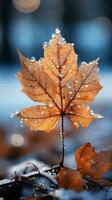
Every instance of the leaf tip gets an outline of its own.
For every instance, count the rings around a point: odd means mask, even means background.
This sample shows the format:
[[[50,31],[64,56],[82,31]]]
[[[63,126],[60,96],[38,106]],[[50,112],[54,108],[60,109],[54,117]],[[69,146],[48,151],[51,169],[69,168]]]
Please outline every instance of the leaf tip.
[[[18,48],[17,47],[17,51],[20,61],[20,63],[23,64],[25,62],[26,58]]]

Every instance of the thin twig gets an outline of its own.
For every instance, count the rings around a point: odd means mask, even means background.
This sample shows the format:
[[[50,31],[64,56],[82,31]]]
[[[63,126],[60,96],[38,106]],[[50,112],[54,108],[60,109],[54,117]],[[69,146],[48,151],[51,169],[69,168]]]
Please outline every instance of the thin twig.
[[[44,172],[35,171],[25,174],[17,175],[14,177],[12,178],[14,179],[6,179],[0,180],[0,192],[3,188],[7,188],[7,187],[15,185],[21,183],[23,181],[23,177],[24,179],[27,178],[25,179],[30,178],[31,178],[31,179],[38,176],[41,176],[47,179],[51,182],[52,186],[53,184],[55,188],[58,188],[58,185],[56,181],[54,180],[56,179],[54,179],[47,174],[48,173],[52,173],[50,174],[55,173],[57,173],[60,168],[60,166],[58,165],[56,166],[52,167],[54,168],[49,168],[49,169],[42,171]]]

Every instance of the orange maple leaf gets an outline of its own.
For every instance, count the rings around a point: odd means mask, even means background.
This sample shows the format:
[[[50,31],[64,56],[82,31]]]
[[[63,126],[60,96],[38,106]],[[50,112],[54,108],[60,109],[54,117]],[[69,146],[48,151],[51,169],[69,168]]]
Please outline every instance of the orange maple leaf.
[[[86,127],[95,119],[100,115],[96,115],[87,107],[85,105],[91,102],[95,97],[102,87],[99,83],[98,66],[98,60],[93,61],[89,63],[81,63],[81,65],[78,69],[77,64],[77,56],[74,50],[73,45],[69,43],[67,44],[61,36],[60,32],[57,28],[54,35],[53,33],[52,39],[48,44],[44,43],[44,58],[38,61],[26,58],[19,52],[20,61],[22,66],[22,70],[16,74],[22,85],[23,92],[34,101],[39,102],[45,103],[45,105],[40,105],[34,106],[30,108],[25,108],[17,114],[29,128],[33,130],[41,130],[49,132],[54,128],[61,118],[68,117],[74,127],[78,128],[80,123],[84,127]]]
[[[91,178],[96,179],[100,179],[108,170],[112,169],[112,150],[98,152],[98,153],[96,152],[90,143],[86,143],[76,150],[75,157],[77,165],[77,168],[82,175],[85,176],[89,176]]]

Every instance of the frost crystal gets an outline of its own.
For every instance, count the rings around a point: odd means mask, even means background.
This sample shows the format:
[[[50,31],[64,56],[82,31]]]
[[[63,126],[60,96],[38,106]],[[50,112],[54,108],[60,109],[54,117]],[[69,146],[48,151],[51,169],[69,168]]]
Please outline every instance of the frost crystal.
[[[55,33],[60,33],[60,32],[59,28],[56,28],[55,31]]]
[[[47,47],[47,42],[44,42],[43,47]]]
[[[96,117],[99,118],[105,118],[99,114],[96,114]]]
[[[30,61],[31,59],[31,62],[35,62],[36,61],[35,57],[31,57]]]
[[[80,63],[83,65],[85,65],[88,64],[84,61]]]

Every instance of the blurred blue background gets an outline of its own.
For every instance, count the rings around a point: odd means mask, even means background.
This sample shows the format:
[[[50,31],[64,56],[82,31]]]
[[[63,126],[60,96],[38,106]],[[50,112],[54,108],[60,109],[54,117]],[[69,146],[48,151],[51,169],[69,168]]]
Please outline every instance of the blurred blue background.
[[[104,118],[93,122],[88,129],[80,129],[80,135],[74,134],[66,141],[67,151],[73,151],[75,147],[85,142],[91,142],[96,148],[111,148],[112,144],[112,70],[112,1],[108,0],[44,0],[13,0],[8,1],[0,0],[0,116],[1,138],[5,133],[5,138],[3,138],[3,142],[14,147],[20,147],[26,145],[24,132],[17,119],[10,119],[10,113],[27,106],[34,105],[34,103],[20,91],[20,85],[18,81],[15,77],[16,72],[20,69],[19,59],[18,58],[16,48],[19,48],[26,56],[30,57],[35,56],[37,59],[43,56],[43,50],[42,46],[44,42],[49,40],[52,34],[58,26],[67,42],[75,43],[75,50],[78,55],[78,63],[85,61],[87,62],[100,57],[100,69],[102,76],[101,81],[104,88],[102,90],[97,97],[94,103],[91,105],[97,113],[104,115]],[[19,133],[21,138],[21,144],[16,143],[19,138]],[[69,161],[74,162],[69,155],[67,160]],[[69,128],[71,134],[76,131]],[[11,135],[13,135],[17,133],[14,140]],[[68,124],[66,129],[68,132]]]

